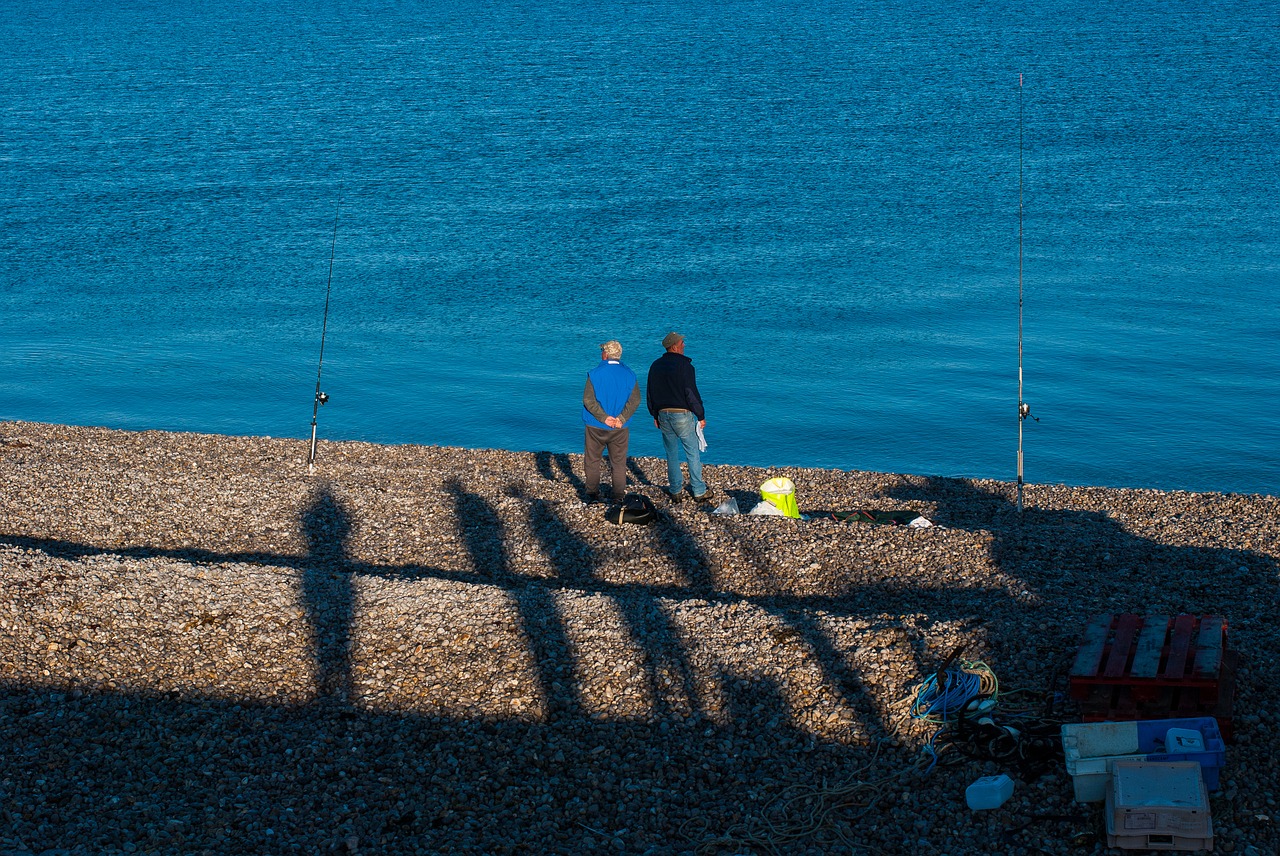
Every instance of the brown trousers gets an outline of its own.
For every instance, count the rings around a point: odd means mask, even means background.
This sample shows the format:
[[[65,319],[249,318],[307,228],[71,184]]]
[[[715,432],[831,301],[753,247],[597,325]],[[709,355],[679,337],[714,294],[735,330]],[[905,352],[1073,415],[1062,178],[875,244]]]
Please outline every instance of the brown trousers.
[[[602,428],[586,425],[584,429],[584,453],[585,486],[588,494],[598,493],[600,483],[603,459],[603,451],[607,448],[611,466],[612,480],[612,495],[615,500],[622,500],[626,493],[627,452],[629,441],[629,428],[612,429]]]

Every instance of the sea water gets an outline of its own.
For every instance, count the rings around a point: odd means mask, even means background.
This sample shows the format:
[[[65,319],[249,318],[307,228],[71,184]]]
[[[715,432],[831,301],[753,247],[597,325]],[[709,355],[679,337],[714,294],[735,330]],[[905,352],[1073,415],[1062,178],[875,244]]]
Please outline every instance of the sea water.
[[[0,13],[0,418],[305,438],[308,434],[324,327],[320,438],[562,451],[581,449],[580,394],[601,342],[616,337],[642,380],[667,330],[683,331],[707,405],[708,462],[811,466],[1014,479],[1018,433],[1020,341],[1027,481],[1279,493],[1280,221],[1273,195],[1280,148],[1280,82],[1274,7],[1268,2],[887,4],[836,2],[519,2],[77,3],[12,0]],[[642,412],[633,425],[632,454],[661,455],[659,436]]]

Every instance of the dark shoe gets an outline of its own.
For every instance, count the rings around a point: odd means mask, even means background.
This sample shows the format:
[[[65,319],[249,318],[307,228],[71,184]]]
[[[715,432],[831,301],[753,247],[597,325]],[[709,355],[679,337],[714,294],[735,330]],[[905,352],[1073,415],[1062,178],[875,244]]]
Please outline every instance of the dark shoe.
[[[674,504],[679,504],[682,500],[683,496],[679,493],[670,493],[669,491],[663,490],[669,500]]]
[[[693,497],[694,500],[698,502],[708,502],[713,499],[714,493],[712,489],[708,488],[703,494]]]
[[[586,495],[586,504],[596,504],[600,502],[600,496],[599,492],[588,492]]]

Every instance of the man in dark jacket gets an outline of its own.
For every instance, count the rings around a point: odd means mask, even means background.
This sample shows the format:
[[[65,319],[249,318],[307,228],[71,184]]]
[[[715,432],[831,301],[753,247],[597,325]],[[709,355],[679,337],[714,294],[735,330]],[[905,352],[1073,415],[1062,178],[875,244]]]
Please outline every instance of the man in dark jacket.
[[[647,406],[661,432],[668,464],[669,480],[668,494],[673,502],[679,502],[684,484],[678,452],[683,448],[688,464],[690,490],[695,500],[704,501],[711,499],[712,492],[702,479],[700,429],[705,428],[705,414],[702,400],[698,391],[692,361],[684,355],[684,336],[672,331],[662,341],[665,353],[650,366],[647,382]]]
[[[621,361],[622,347],[615,339],[601,344],[601,362],[587,374],[583,397],[585,487],[590,502],[598,501],[603,451],[607,447],[612,473],[612,498],[620,503],[626,495],[626,465],[629,437],[628,422],[639,406],[640,394],[635,374]]]

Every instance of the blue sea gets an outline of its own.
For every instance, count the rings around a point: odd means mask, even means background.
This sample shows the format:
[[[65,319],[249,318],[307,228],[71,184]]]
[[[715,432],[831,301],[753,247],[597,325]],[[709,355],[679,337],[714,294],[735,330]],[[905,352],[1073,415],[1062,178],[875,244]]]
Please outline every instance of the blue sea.
[[[763,2],[294,2],[8,0],[0,19],[0,419],[307,438],[328,296],[320,438],[579,452],[581,387],[604,339],[617,338],[642,379],[667,330],[683,332],[707,403],[707,461],[1015,479],[1019,435],[1019,340],[1028,419],[1023,426],[1027,482],[1280,493],[1280,208],[1280,39],[1273,2],[977,3]],[[658,432],[640,418],[632,431],[632,454],[661,455]]]

